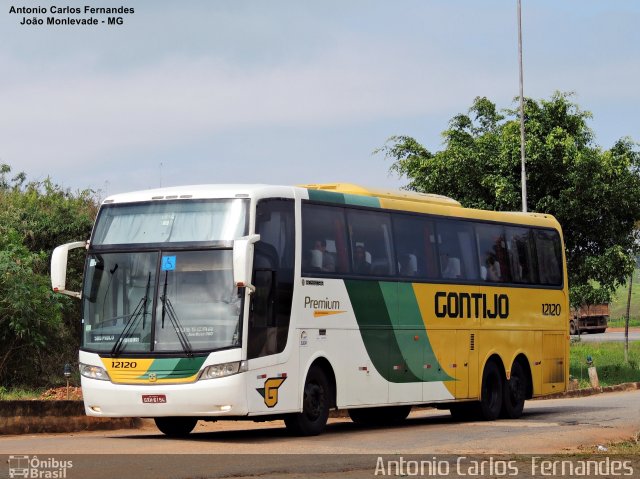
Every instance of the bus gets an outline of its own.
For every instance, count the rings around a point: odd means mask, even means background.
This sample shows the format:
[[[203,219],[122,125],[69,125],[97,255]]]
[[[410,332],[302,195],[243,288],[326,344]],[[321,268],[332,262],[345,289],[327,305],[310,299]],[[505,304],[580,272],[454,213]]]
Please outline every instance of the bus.
[[[152,417],[160,430],[171,437],[189,434],[199,420],[246,419],[258,421],[283,419],[287,428],[297,435],[316,435],[324,430],[331,409],[347,410],[354,423],[385,424],[402,422],[416,405],[449,409],[455,418],[518,418],[527,399],[565,391],[568,382],[569,320],[566,263],[560,224],[547,214],[486,211],[464,208],[458,201],[439,195],[369,189],[346,183],[297,186],[229,185],[175,187],[113,195],[102,202],[90,239],[60,246],[53,252],[51,268],[53,290],[82,300],[82,333],[79,364],[86,415],[101,417]],[[68,251],[86,247],[82,292],[65,290]]]

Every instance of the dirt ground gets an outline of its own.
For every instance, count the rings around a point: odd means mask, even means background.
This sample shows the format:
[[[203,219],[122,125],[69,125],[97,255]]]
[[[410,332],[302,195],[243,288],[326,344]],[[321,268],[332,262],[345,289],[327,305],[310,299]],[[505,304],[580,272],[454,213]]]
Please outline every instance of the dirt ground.
[[[42,393],[39,399],[46,400],[83,400],[82,391],[80,387],[70,386],[69,388],[65,387],[51,388]]]

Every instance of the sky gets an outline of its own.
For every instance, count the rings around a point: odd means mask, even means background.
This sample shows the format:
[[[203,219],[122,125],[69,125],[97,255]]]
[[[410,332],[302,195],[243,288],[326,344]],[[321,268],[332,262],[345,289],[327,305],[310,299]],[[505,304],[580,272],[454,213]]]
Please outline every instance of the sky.
[[[518,94],[517,0],[172,0],[68,0],[44,2],[4,0],[0,20],[0,163],[10,164],[13,173],[24,171],[30,180],[50,179],[72,190],[91,188],[103,195],[164,186],[212,183],[298,184],[328,182],[347,182],[382,188],[399,188],[408,182],[388,172],[392,162],[375,152],[393,135],[411,135],[431,151],[442,149],[442,133],[453,116],[467,111],[476,96],[486,96],[502,108],[513,108]],[[597,144],[607,149],[623,136],[640,142],[640,3],[635,0],[522,0],[525,97],[547,99],[556,91],[575,92],[574,101],[594,115],[590,123]],[[63,6],[134,7],[135,14],[124,15],[124,25],[19,25],[25,15],[9,13],[10,7]]]

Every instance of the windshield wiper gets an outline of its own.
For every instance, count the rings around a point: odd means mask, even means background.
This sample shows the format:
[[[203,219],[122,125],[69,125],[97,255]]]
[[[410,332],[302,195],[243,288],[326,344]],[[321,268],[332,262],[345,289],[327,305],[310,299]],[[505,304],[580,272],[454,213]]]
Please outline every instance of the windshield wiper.
[[[164,329],[165,316],[168,316],[171,323],[175,331],[182,348],[188,357],[192,357],[193,355],[191,344],[184,332],[180,321],[171,302],[167,296],[167,285],[168,271],[165,271],[165,278],[163,290],[163,295],[161,296],[162,308],[161,325]]]
[[[120,353],[126,344],[125,340],[129,338],[134,330],[137,322],[142,312],[143,324],[143,330],[145,327],[145,317],[147,314],[147,307],[149,290],[150,288],[151,274],[149,271],[148,276],[148,280],[144,296],[142,297],[127,321],[122,331],[113,346],[111,352],[111,356],[114,357]]]

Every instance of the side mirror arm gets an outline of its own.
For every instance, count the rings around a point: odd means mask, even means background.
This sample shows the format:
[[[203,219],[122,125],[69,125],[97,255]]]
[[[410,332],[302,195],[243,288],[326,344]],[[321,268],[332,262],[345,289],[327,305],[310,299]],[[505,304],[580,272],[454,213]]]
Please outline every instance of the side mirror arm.
[[[63,294],[80,299],[82,293],[66,290],[66,277],[68,256],[68,252],[72,249],[83,247],[86,247],[87,242],[83,241],[69,243],[56,247],[53,252],[51,260],[51,285],[54,292]]]
[[[260,235],[252,234],[235,240],[233,246],[233,267],[234,283],[237,288],[247,288],[251,295],[255,290],[255,286],[251,282],[251,276],[253,264],[254,243],[260,240]]]

